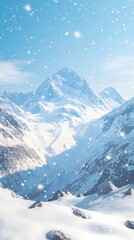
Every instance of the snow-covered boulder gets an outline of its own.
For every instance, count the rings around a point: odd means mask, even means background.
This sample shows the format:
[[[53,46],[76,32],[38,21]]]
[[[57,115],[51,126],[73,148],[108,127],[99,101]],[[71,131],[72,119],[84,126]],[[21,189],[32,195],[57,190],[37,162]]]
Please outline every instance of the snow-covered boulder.
[[[36,202],[32,204],[29,208],[30,209],[38,207],[42,207],[42,203],[40,201],[36,201]]]
[[[46,239],[53,240],[74,240],[67,234],[62,232],[62,231],[57,230],[53,230],[49,232],[46,237],[48,238]]]
[[[134,221],[127,220],[126,222],[126,226],[129,228],[134,230]]]
[[[71,193],[70,192],[66,192],[59,190],[58,191],[54,193],[52,197],[49,197],[51,198],[47,201],[52,201],[60,199],[62,197],[67,196],[65,195],[70,195]]]
[[[123,196],[134,195],[134,189],[130,188],[123,193],[125,195]]]
[[[88,219],[88,218],[85,213],[81,210],[77,208],[73,208],[75,209],[71,209],[73,210],[73,214],[76,216],[80,217],[84,219]]]

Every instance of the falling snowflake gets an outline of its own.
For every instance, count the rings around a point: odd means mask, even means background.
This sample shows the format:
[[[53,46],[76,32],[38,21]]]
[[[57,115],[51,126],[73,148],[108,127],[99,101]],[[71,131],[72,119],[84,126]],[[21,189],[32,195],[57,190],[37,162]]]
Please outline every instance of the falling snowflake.
[[[32,9],[30,4],[28,4],[24,6],[24,9],[28,12],[30,12]]]
[[[79,39],[80,37],[81,39],[81,35],[82,36],[80,31],[75,31],[74,33],[74,37]]]
[[[42,184],[38,184],[37,187],[38,190],[40,190],[44,189],[44,185]]]
[[[113,158],[109,155],[107,155],[106,158],[107,160],[111,160]]]
[[[125,133],[121,131],[120,130],[119,135],[121,138],[125,138]]]
[[[69,32],[65,32],[65,34],[63,35],[68,36],[69,34]]]

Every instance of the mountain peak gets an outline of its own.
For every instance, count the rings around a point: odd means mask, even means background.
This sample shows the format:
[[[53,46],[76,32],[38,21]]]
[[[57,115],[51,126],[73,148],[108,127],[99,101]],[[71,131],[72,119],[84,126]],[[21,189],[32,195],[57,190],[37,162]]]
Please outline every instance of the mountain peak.
[[[106,87],[108,88],[103,89],[101,93],[112,94],[114,93],[119,94],[115,88],[111,87]]]
[[[72,76],[71,77],[73,76],[81,78],[79,76],[75,71],[68,67],[66,67],[61,69],[56,73],[59,75],[65,78]]]
[[[123,104],[125,101],[117,91],[116,89],[112,87],[107,87],[109,88],[106,88],[102,91],[100,93],[101,97],[108,100],[111,99],[112,99],[120,104]]]
[[[83,85],[84,80],[73,70],[70,68],[66,67],[62,69],[61,69],[56,73],[52,75],[51,80],[55,82],[56,83],[61,84],[59,85],[64,84],[66,86],[75,87],[79,86],[80,85],[78,84]]]

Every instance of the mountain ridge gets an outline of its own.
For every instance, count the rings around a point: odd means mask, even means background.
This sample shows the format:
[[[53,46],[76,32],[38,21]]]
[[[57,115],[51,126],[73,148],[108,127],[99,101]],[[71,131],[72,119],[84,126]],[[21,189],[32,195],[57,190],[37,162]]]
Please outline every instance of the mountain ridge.
[[[20,194],[25,195],[32,199],[40,200],[49,198],[54,191],[61,189],[77,194],[81,193],[85,194],[94,193],[99,190],[100,185],[107,181],[112,181],[117,186],[122,186],[128,183],[133,183],[134,166],[132,157],[134,148],[132,138],[134,129],[133,120],[134,98],[118,108],[96,120],[82,126],[77,129],[78,134],[75,138],[76,144],[70,149],[64,151],[57,155],[47,159],[47,164],[43,166],[30,171],[30,176],[28,175],[28,171],[10,175],[0,180],[5,187],[10,187],[10,182],[12,179],[12,186],[14,191]],[[26,188],[21,189],[17,184],[21,181],[23,182],[27,178]],[[38,185],[43,186],[38,190]],[[34,178],[34,185],[32,182]]]
[[[16,93],[4,92],[0,94],[1,97],[6,98],[7,98],[12,101],[16,104],[20,106],[25,107],[26,106],[25,110],[29,110],[27,106],[29,106],[33,100],[34,104],[38,99],[38,101],[42,101],[43,99],[49,102],[52,101],[55,96],[54,102],[60,101],[63,98],[69,98],[67,97],[74,99],[74,97],[78,100],[82,101],[82,103],[84,99],[84,104],[88,104],[88,105],[97,103],[103,107],[108,107],[106,103],[105,104],[106,99],[111,94],[106,94],[105,89],[100,93],[94,93],[92,89],[91,89],[86,81],[87,80],[82,79],[76,72],[69,68],[63,68],[58,71],[58,72],[53,74],[52,76],[47,78],[36,90],[37,91],[26,93]],[[110,97],[111,97],[112,102],[113,100],[115,101],[114,105],[118,106],[123,103],[123,99],[118,93],[118,98],[112,100],[112,95],[115,90],[117,95],[117,90],[113,89],[113,91]],[[120,97],[121,102],[118,102],[118,101]]]

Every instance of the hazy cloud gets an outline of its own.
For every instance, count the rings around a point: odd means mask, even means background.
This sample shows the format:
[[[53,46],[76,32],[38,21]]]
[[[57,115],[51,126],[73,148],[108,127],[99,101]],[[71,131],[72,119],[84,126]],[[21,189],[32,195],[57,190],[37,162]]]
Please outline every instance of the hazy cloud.
[[[118,57],[117,57],[110,61],[104,64],[104,70],[106,70],[112,74],[114,76],[120,77],[124,79],[128,79],[129,77],[129,80],[134,79],[134,56],[120,56]]]
[[[125,99],[129,99],[132,97],[134,97],[134,56],[129,56],[122,55],[115,57],[109,61],[106,62],[102,64],[100,75],[102,76],[100,80],[101,85],[102,83],[103,88],[111,86],[116,88],[121,94]]]
[[[31,73],[24,71],[21,69],[21,66],[24,65],[24,62],[20,61],[13,61],[15,62],[9,61],[0,61],[0,84],[9,84],[21,82],[26,81],[29,77],[30,79]]]

